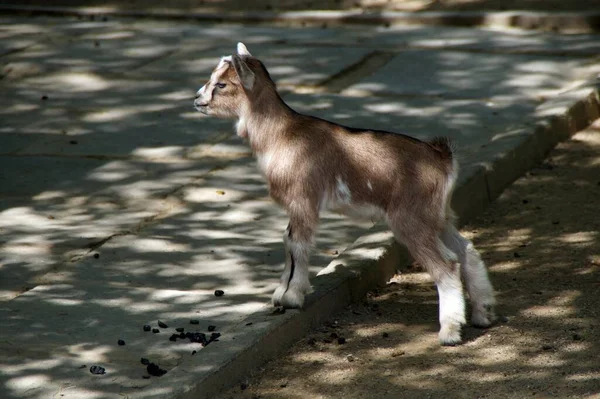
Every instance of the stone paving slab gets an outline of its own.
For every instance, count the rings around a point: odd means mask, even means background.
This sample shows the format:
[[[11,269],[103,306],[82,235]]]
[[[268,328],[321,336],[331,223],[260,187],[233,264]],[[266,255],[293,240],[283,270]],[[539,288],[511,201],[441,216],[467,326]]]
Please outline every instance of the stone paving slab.
[[[520,55],[477,54],[454,51],[412,50],[401,51],[392,61],[369,77],[354,85],[349,87],[348,91],[365,91],[375,93],[389,93],[399,95],[420,95],[443,96],[453,98],[471,98],[509,100],[523,99],[538,100],[556,93],[572,80],[571,71],[584,65],[581,60],[567,60],[563,57]]]
[[[492,33],[470,44],[490,53],[441,49],[388,49],[399,54],[383,68],[367,71],[359,61],[372,51],[381,51],[376,30],[250,28],[225,26],[139,22],[109,20],[106,29],[94,22],[87,31],[83,22],[48,19],[38,29],[51,33],[53,23],[72,35],[61,34],[50,41],[63,55],[67,48],[106,39],[117,49],[105,65],[120,65],[135,42],[146,48],[165,46],[168,54],[136,68],[84,70],[77,65],[48,73],[42,57],[39,75],[0,82],[0,146],[0,218],[0,315],[4,321],[0,342],[0,381],[8,398],[29,397],[115,398],[120,397],[166,398],[203,397],[240,378],[304,331],[393,272],[404,259],[389,245],[390,234],[371,222],[357,223],[330,214],[324,217],[311,272],[330,264],[315,282],[316,293],[309,297],[307,309],[273,317],[268,302],[281,270],[282,252],[281,237],[287,218],[268,198],[265,185],[245,145],[232,133],[231,122],[203,118],[191,109],[191,97],[209,74],[221,55],[230,54],[240,36],[251,40],[250,51],[263,58],[280,83],[294,75],[285,69],[301,66],[303,75],[288,88],[314,84],[350,71],[348,85],[359,85],[374,77],[395,88],[405,85],[413,91],[386,92],[362,97],[343,94],[284,94],[294,108],[350,125],[397,131],[425,138],[446,134],[456,139],[460,150],[462,172],[455,198],[461,216],[475,214],[552,145],[596,114],[598,101],[572,106],[596,89],[569,90],[581,79],[596,70],[593,57],[498,54],[506,49],[495,47]],[[199,332],[212,323],[224,336],[205,348],[167,340],[174,327],[187,327],[191,317],[200,319]],[[442,37],[465,41],[465,30],[399,30],[395,33],[382,33],[382,41],[422,43]],[[144,379],[140,357],[151,358],[169,371],[163,378]],[[141,332],[141,325],[159,320],[167,321],[170,327],[158,334]],[[89,368],[93,363],[107,367],[106,376],[91,376]],[[21,19],[14,23],[35,33],[35,20]],[[537,91],[552,95],[560,92],[561,101],[531,95]],[[98,55],[81,51],[84,65]],[[417,73],[411,77],[401,71],[407,64]],[[209,45],[218,36],[231,44]],[[225,289],[225,297],[215,298],[214,289]],[[527,37],[541,45],[544,39],[534,35]],[[582,72],[576,76],[567,70],[570,65]],[[127,346],[119,347],[116,340],[125,339]],[[189,55],[197,65],[185,64]]]

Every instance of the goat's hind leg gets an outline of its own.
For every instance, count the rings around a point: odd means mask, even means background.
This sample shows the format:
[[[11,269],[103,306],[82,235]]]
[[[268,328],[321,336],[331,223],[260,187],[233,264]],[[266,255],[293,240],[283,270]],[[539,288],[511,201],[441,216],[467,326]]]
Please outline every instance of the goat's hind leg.
[[[465,315],[465,304],[457,256],[441,242],[436,231],[420,224],[414,226],[410,232],[401,231],[399,226],[395,226],[390,223],[392,229],[398,241],[406,245],[412,256],[428,271],[435,283],[438,291],[439,301],[439,319],[440,325],[439,338],[441,345],[455,345],[461,342],[461,327],[466,322]]]
[[[308,265],[311,251],[312,229],[307,230],[304,225],[296,223],[292,217],[284,235],[285,251],[286,258],[284,271],[280,279],[280,284],[273,294],[272,301],[275,306],[282,306],[286,308],[299,308],[303,307],[305,295],[312,291],[309,279]]]
[[[493,323],[495,319],[494,307],[495,303],[493,288],[489,279],[486,267],[479,254],[473,245],[471,241],[462,236],[452,223],[448,222],[440,236],[445,245],[458,255],[465,284],[471,303],[472,309],[471,322],[474,326],[481,327],[487,327]]]

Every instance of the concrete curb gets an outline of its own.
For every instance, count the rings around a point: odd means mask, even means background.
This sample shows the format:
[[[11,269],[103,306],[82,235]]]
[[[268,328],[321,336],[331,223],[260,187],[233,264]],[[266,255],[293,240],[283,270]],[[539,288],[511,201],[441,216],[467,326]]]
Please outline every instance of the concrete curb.
[[[262,12],[232,12],[208,13],[173,10],[149,10],[131,11],[115,10],[111,8],[91,7],[74,8],[66,7],[7,5],[0,5],[0,13],[6,14],[97,17],[130,17],[202,21],[206,22],[261,23],[279,24],[289,26],[332,26],[349,24],[390,26],[396,24],[471,27],[483,26],[543,30],[568,33],[587,33],[600,31],[600,9],[587,12],[545,12],[513,11],[497,12],[493,11],[457,12],[397,12],[393,11],[373,12],[327,10],[316,11]]]
[[[262,310],[251,315],[223,335],[219,343],[208,347],[195,356],[184,361],[169,374],[169,378],[158,381],[150,387],[151,392],[135,393],[130,397],[140,398],[191,399],[208,398],[252,375],[265,363],[278,355],[304,336],[313,327],[321,324],[350,303],[364,297],[367,291],[383,284],[396,272],[398,266],[409,262],[410,258],[406,250],[397,244],[385,226],[378,224],[361,237],[312,280],[315,292],[309,296],[304,310],[288,310],[285,314],[273,315],[273,308],[267,305]],[[600,116],[600,84],[590,82],[563,93],[540,106],[536,111],[537,122],[516,131],[504,138],[506,150],[497,154],[488,162],[468,169],[461,176],[453,200],[454,208],[464,223],[480,213],[516,179],[542,160],[555,145],[588,126]]]

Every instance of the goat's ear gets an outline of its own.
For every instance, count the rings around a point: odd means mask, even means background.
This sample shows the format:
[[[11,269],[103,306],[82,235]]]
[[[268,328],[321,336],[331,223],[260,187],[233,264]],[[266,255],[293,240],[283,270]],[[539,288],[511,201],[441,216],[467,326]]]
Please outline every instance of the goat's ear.
[[[253,88],[255,81],[255,74],[251,70],[244,60],[238,55],[233,54],[232,57],[232,62],[235,70],[244,88],[249,91]]]
[[[238,55],[243,56],[251,56],[251,54],[247,48],[243,43],[239,42],[237,45],[237,51]]]

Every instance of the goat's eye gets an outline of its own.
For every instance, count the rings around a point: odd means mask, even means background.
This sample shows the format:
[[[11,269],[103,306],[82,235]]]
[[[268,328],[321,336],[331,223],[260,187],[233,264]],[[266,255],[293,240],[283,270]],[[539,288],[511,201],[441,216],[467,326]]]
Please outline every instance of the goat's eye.
[[[222,89],[226,87],[226,84],[224,83],[217,83],[216,86],[217,88]]]

